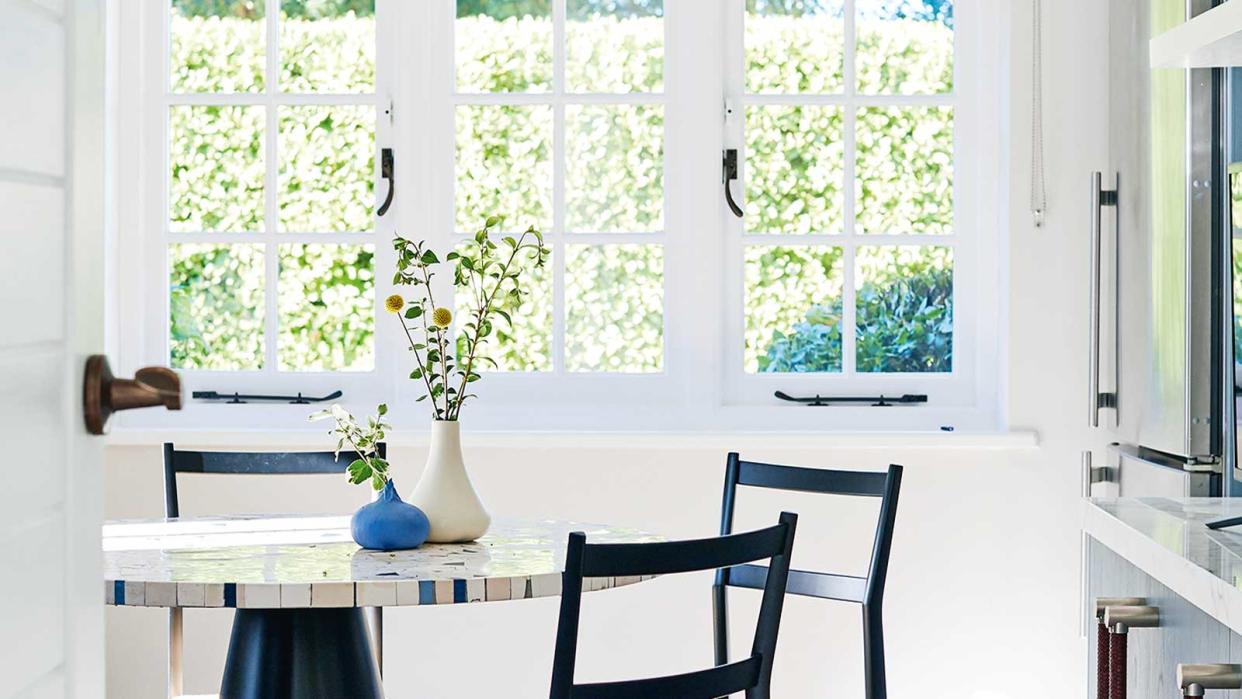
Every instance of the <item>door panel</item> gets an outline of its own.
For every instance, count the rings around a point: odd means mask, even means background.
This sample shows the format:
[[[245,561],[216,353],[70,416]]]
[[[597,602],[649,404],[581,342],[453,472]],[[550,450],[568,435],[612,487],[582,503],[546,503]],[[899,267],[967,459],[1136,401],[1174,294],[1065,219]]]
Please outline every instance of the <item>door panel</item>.
[[[63,312],[65,279],[64,249],[65,223],[64,215],[65,195],[61,186],[7,182],[0,180],[0,211],[6,212],[0,218],[0,240],[4,241],[4,254],[0,256],[0,306],[5,307],[5,325],[0,331],[0,346],[28,345],[64,339],[65,325]]]
[[[65,653],[64,597],[65,593],[63,557],[65,532],[63,510],[58,508],[9,531],[8,537],[0,543],[11,574],[0,576],[0,618],[5,619],[5,637],[21,641],[6,644],[6,650],[0,657],[0,696],[11,696],[47,677],[61,675]]]
[[[106,59],[102,0],[0,0],[0,206],[0,363],[0,441],[9,457],[0,473],[0,641],[0,696],[4,699],[90,699],[103,696],[102,585],[100,581],[101,442],[86,438],[81,410],[84,357],[104,350],[105,183],[107,179],[104,156]]]
[[[4,90],[4,102],[21,107],[0,110],[0,132],[5,135],[0,141],[0,170],[14,170],[61,177],[65,171],[65,75],[65,29],[57,14],[29,0],[0,0],[0,84]]]
[[[5,383],[4,400],[0,401],[0,429],[7,435],[20,435],[20,441],[7,443],[39,445],[37,449],[22,450],[19,462],[0,469],[0,500],[5,504],[0,509],[0,532],[8,532],[28,521],[63,506],[66,449],[63,428],[63,414],[64,358],[61,352],[36,352],[17,357],[6,356],[6,350],[0,350],[0,375]]]

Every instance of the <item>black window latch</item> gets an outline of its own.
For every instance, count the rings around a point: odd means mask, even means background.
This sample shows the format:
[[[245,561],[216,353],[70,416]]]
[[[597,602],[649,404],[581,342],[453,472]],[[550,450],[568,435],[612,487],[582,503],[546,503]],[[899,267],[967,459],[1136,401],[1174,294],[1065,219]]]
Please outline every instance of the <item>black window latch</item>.
[[[388,211],[392,203],[395,191],[394,158],[392,148],[381,148],[381,178],[387,180],[388,184],[388,189],[386,197],[384,201],[376,211],[376,215],[380,217],[384,216]]]
[[[731,182],[738,180],[739,176],[738,149],[726,149],[723,154],[722,177],[726,202],[733,214],[740,219],[744,216],[744,212],[734,199],[731,190]]]

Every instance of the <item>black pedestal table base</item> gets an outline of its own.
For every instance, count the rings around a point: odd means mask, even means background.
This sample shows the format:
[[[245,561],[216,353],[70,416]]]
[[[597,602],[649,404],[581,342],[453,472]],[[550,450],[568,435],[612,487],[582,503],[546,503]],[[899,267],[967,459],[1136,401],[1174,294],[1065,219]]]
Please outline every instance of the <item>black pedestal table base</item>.
[[[236,611],[220,695],[222,699],[381,699],[383,695],[379,672],[373,656],[362,610],[356,608],[311,609],[240,609]]]

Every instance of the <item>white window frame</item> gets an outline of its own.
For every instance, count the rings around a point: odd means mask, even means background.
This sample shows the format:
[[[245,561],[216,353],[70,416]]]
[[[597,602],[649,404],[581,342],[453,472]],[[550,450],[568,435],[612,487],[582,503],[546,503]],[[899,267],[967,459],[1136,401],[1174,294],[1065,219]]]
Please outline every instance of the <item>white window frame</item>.
[[[856,93],[855,54],[856,0],[844,0],[844,86],[841,94],[749,94],[745,89],[744,0],[730,0],[725,20],[726,148],[738,148],[740,173],[735,188],[745,202],[746,160],[744,129],[746,107],[774,105],[834,106],[843,109],[844,167],[844,234],[745,233],[745,220],[725,215],[727,294],[725,330],[726,366],[725,405],[750,406],[773,402],[776,389],[795,395],[928,395],[929,403],[925,408],[900,408],[889,412],[912,420],[911,426],[927,428],[926,416],[934,417],[945,426],[978,426],[979,409],[997,405],[998,295],[982,293],[984,289],[1005,287],[982,285],[985,263],[995,268],[997,250],[995,237],[981,234],[986,230],[1001,231],[997,202],[1004,173],[989,170],[999,165],[1002,140],[997,132],[999,83],[997,46],[987,46],[1000,33],[986,30],[999,24],[997,10],[984,0],[955,1],[954,91],[945,94],[871,95]],[[861,246],[900,245],[948,246],[954,250],[954,338],[952,371],[939,373],[854,373],[854,251]],[[768,245],[841,247],[844,251],[843,370],[839,373],[748,373],[743,370],[745,317],[744,284],[744,252],[747,247]],[[863,107],[952,107],[954,109],[954,223],[949,235],[861,234],[855,226],[855,115]],[[865,427],[874,409],[837,406],[834,418]]]
[[[385,50],[393,42],[383,38],[391,29],[377,19],[377,67],[375,92],[350,94],[285,94],[278,91],[280,70],[278,0],[271,0],[263,20],[267,45],[263,93],[175,93],[171,90],[169,16],[167,2],[124,3],[121,7],[121,61],[132,58],[136,89],[127,96],[123,87],[118,106],[124,121],[137,126],[137,153],[118,152],[121,171],[132,166],[136,178],[117,177],[120,199],[137,203],[131,212],[122,204],[120,215],[130,215],[144,242],[135,256],[148,272],[135,287],[128,308],[142,307],[143,324],[121,321],[122,339],[137,338],[121,348],[125,359],[140,358],[131,364],[167,365],[170,361],[168,271],[168,247],[174,243],[264,244],[264,361],[261,369],[232,371],[179,369],[188,390],[216,390],[224,392],[321,395],[338,389],[355,393],[375,393],[388,371],[377,334],[374,368],[355,371],[279,371],[277,356],[278,318],[278,245],[298,243],[372,245],[378,270],[391,266],[391,223],[377,218],[371,232],[281,232],[278,227],[278,106],[362,106],[374,108],[377,145],[374,174],[377,194],[383,195],[385,184],[379,184],[379,148],[391,140],[392,71],[380,67],[394,65]],[[172,107],[205,105],[247,106],[265,109],[264,159],[264,226],[262,232],[169,232],[169,114]],[[371,307],[377,319],[380,308],[377,300]],[[378,0],[377,18],[383,10],[384,0]],[[377,278],[377,290],[385,287]]]
[[[664,246],[665,370],[653,374],[491,373],[475,385],[480,395],[464,417],[480,429],[703,430],[934,430],[944,425],[964,430],[1003,428],[1004,270],[1008,154],[1005,62],[1009,12],[989,0],[957,0],[955,8],[955,355],[952,375],[825,376],[821,375],[746,375],[742,373],[741,227],[723,204],[719,162],[723,147],[741,147],[739,129],[724,120],[724,103],[744,104],[739,85],[744,0],[666,0],[665,9],[666,58],[663,95],[571,96],[568,103],[662,101],[665,109],[665,232],[659,240],[645,233],[584,236],[581,242],[661,242]],[[376,106],[378,119],[376,193],[387,192],[378,174],[379,147],[395,148],[397,188],[392,210],[375,228],[377,300],[393,292],[391,238],[396,232],[445,252],[460,236],[454,233],[454,112],[457,103],[551,103],[557,94],[455,96],[453,37],[454,0],[411,3],[377,0],[377,64]],[[151,115],[167,109],[166,3],[123,4],[120,76],[117,95],[119,120],[138,125],[132,134],[123,129],[117,144],[118,219],[122,230],[138,231],[119,248],[116,286],[121,313],[115,325],[124,369],[167,361],[167,274],[164,260],[166,127]],[[182,372],[188,388],[310,393],[344,389],[349,408],[368,411],[379,401],[389,402],[397,423],[416,424],[429,414],[408,377],[409,361],[396,325],[378,308],[374,372]],[[225,406],[190,403],[195,427],[305,428],[306,405]],[[935,396],[928,406],[881,409],[862,407],[805,408],[780,403],[770,395],[776,387],[792,393],[926,392]],[[185,425],[184,419],[152,411],[125,416],[125,426]],[[437,299],[451,299],[449,274],[440,274]],[[268,231],[279,242],[301,242],[299,236]],[[554,192],[554,214],[560,222],[563,192]],[[556,2],[557,27],[563,26],[563,3]],[[558,168],[562,143],[558,137],[553,156]],[[554,322],[563,330],[559,298]],[[938,384],[953,384],[949,400]],[[262,104],[266,94],[245,96]]]

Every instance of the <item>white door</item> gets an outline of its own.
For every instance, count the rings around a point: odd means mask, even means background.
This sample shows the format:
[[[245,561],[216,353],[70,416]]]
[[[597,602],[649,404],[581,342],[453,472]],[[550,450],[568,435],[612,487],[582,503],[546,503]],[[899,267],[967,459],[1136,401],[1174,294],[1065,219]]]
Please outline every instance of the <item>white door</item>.
[[[101,438],[86,436],[81,410],[81,377],[86,355],[104,352],[104,103],[105,66],[103,0],[0,0],[0,455],[0,695],[0,699],[86,698],[103,696],[102,586],[99,562],[102,485]]]

